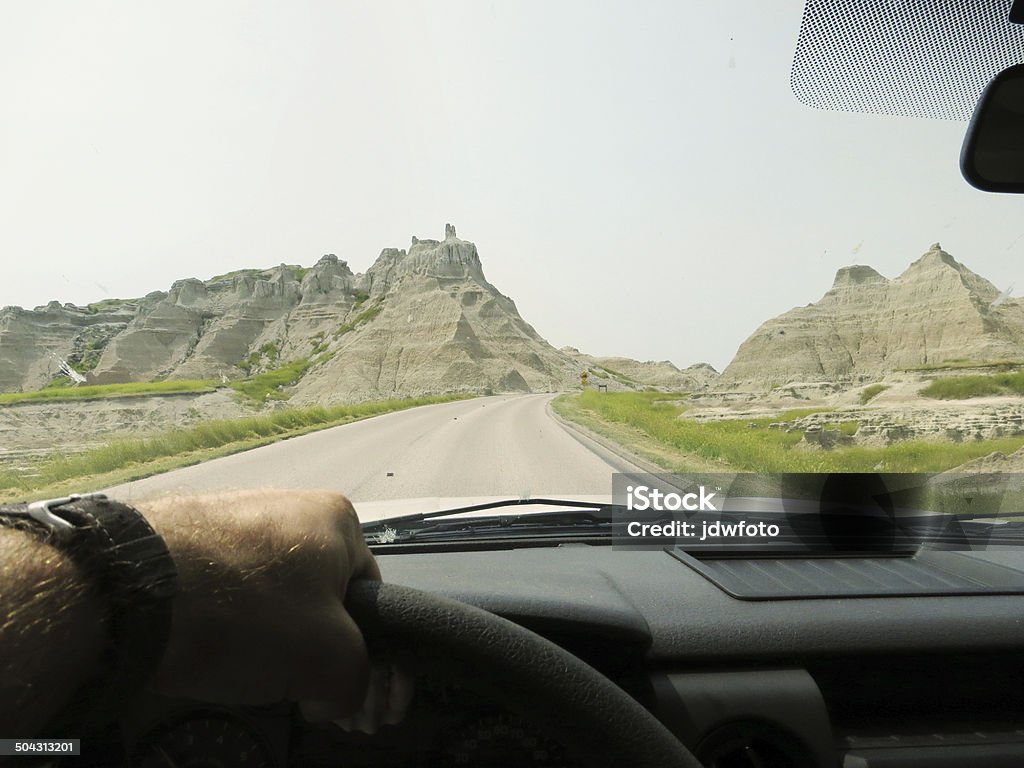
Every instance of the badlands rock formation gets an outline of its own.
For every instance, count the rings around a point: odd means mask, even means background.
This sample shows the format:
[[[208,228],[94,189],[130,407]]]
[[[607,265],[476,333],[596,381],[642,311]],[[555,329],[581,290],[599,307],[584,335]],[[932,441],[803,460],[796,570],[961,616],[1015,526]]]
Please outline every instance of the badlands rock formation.
[[[630,358],[593,356],[582,353],[574,347],[563,347],[560,351],[569,355],[578,362],[578,367],[589,370],[596,381],[609,383],[609,387],[616,384],[622,389],[633,389],[638,385],[651,386],[669,391],[697,393],[706,390],[720,375],[712,366],[706,363],[698,363],[681,370],[670,361],[638,361]]]
[[[553,348],[521,317],[513,301],[486,281],[475,244],[459,238],[449,223],[443,240],[413,238],[408,250],[387,248],[364,274],[354,274],[344,261],[329,253],[310,268],[284,265],[264,270],[243,270],[203,281],[194,278],[176,281],[167,292],[156,292],[136,300],[110,300],[86,307],[53,303],[30,311],[11,306],[0,311],[0,391],[27,391],[43,387],[57,375],[58,359],[67,359],[94,384],[165,379],[239,379],[298,361],[309,364],[303,376],[287,393],[295,405],[447,392],[468,393],[550,391],[576,387],[585,361]],[[669,363],[645,364],[618,358],[610,365],[625,374],[627,389],[659,382],[677,389],[681,382],[702,382],[710,375],[703,369],[684,375]]]
[[[828,382],[853,386],[896,370],[960,361],[986,362],[1024,359],[1024,306],[1018,299],[999,300],[1000,290],[964,266],[936,243],[898,277],[889,280],[867,265],[840,268],[831,289],[817,302],[791,310],[764,323],[743,343],[717,385],[724,389],[762,391],[793,382]]]
[[[38,388],[51,379],[58,368],[56,357],[71,359],[77,366],[92,367],[111,338],[123,331],[132,322],[138,306],[131,303],[115,303],[87,308],[61,304],[55,301],[31,311],[9,306],[0,310],[0,391],[18,391]]]
[[[771,423],[768,428],[804,432],[804,441],[808,443],[819,442],[830,434],[836,437],[843,422],[856,421],[858,426],[854,441],[857,445],[886,446],[907,440],[970,442],[1020,435],[1024,434],[1024,405],[1017,400],[1003,404],[934,403],[875,409],[849,409],[815,413],[788,421]]]
[[[368,295],[363,311],[377,314],[331,342],[333,357],[304,376],[292,399],[296,404],[327,403],[344,399],[371,399],[399,394],[412,395],[436,392],[518,392],[562,390],[574,382],[576,374],[572,361],[549,345],[519,314],[514,302],[485,280],[475,244],[458,238],[454,226],[447,225],[445,241],[413,238],[409,250],[385,249],[369,271],[354,284]],[[328,329],[328,337],[335,338],[337,331]]]

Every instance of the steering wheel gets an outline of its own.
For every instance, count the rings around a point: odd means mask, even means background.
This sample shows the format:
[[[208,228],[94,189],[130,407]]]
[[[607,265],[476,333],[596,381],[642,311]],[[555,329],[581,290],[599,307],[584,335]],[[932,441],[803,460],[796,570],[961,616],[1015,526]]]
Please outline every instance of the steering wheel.
[[[345,605],[362,630],[371,648],[380,643],[404,651],[403,655],[421,668],[487,696],[546,731],[551,737],[591,764],[610,768],[628,765],[637,768],[701,768],[699,761],[650,712],[596,670],[558,646],[519,625],[478,608],[403,586],[364,580],[350,583]]]

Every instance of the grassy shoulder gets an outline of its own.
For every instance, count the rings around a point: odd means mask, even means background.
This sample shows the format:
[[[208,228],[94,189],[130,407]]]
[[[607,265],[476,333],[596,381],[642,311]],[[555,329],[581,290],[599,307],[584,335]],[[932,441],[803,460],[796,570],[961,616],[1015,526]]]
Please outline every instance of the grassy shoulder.
[[[1011,453],[1024,446],[1024,436],[966,443],[947,443],[908,441],[885,447],[846,446],[825,450],[813,450],[799,446],[804,432],[768,428],[770,423],[798,418],[809,411],[794,411],[769,418],[725,420],[701,423],[679,417],[685,410],[677,396],[654,393],[603,393],[587,390],[580,394],[559,396],[553,406],[559,414],[619,443],[624,448],[673,472],[687,472],[716,470],[767,473],[796,472],[870,472],[881,469],[887,472],[935,472],[947,470],[995,451]],[[856,431],[856,422],[844,422],[837,430],[849,435]]]
[[[284,410],[264,415],[228,420],[211,420],[190,428],[178,429],[143,438],[115,440],[103,446],[68,457],[57,455],[42,461],[30,472],[0,471],[0,501],[62,495],[69,492],[105,487],[134,480],[326,428],[408,408],[465,399],[466,395],[443,395],[334,406]]]
[[[49,387],[37,391],[0,394],[0,405],[5,405],[34,402],[47,402],[81,400],[92,400],[113,398],[212,392],[219,386],[217,382],[210,380],[170,380],[168,381],[123,383],[103,385],[90,385],[75,387]]]
[[[727,471],[731,468],[722,461],[711,460],[692,453],[679,451],[655,439],[632,419],[615,420],[605,417],[578,394],[564,394],[552,400],[552,408],[561,417],[585,428],[618,445],[630,454],[672,471]],[[629,393],[636,402],[636,408],[652,407],[657,402],[669,402],[676,398],[686,398],[686,394],[675,395],[662,393]]]

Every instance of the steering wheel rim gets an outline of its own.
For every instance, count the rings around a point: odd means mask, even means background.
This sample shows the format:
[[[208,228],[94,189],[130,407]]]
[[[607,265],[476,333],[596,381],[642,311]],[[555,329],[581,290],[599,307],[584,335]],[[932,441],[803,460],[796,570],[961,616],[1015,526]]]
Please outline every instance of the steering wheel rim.
[[[519,625],[479,608],[401,585],[361,580],[349,584],[345,607],[359,625],[371,649],[381,643],[404,649],[403,654],[452,680],[484,694],[531,722],[593,765],[644,768],[702,768],[692,753],[652,714],[612,682],[569,652]]]

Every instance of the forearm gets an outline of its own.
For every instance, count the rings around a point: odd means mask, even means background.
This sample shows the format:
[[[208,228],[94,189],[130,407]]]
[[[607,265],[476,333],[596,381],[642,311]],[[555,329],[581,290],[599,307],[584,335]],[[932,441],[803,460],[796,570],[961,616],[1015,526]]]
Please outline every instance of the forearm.
[[[178,565],[179,585],[168,648],[154,678],[155,687],[164,694],[226,704],[267,704],[284,700],[327,703],[327,710],[340,717],[353,713],[364,700],[369,678],[367,651],[359,629],[345,611],[342,601],[350,578],[380,578],[350,502],[339,494],[323,491],[287,491],[266,489],[160,499],[136,504],[166,541]]]
[[[274,537],[275,525],[269,519],[252,529],[235,525],[239,511],[223,498],[207,497],[170,497],[138,503],[136,507],[164,539],[175,560],[178,572],[179,591],[175,598],[170,639],[163,660],[155,672],[153,681],[158,689],[199,699],[209,694],[201,689],[181,689],[178,684],[183,680],[212,679],[215,668],[225,665],[219,648],[228,647],[232,656],[238,658],[260,650],[249,643],[252,624],[244,620],[219,622],[217,617],[259,614],[265,595],[273,593],[274,585],[262,582],[260,566],[253,567],[253,560],[269,566],[281,557],[281,550]],[[249,669],[266,665],[246,664]]]
[[[83,683],[97,673],[101,654],[107,640],[106,607],[75,562],[32,532],[0,526],[0,720],[6,737],[47,736],[39,731],[65,706]]]
[[[336,494],[307,492],[243,491],[191,497],[168,497],[137,503],[137,507],[165,539],[178,567],[179,585],[168,648],[153,680],[158,689],[169,694],[222,703],[233,701],[260,704],[300,697],[293,685],[295,648],[306,638],[294,634],[294,623],[304,626],[315,618],[330,623],[342,610],[340,601],[356,554],[348,551],[363,543],[358,522],[347,501],[343,503],[350,515],[341,515]],[[362,700],[366,680],[338,685],[340,696],[346,689],[354,693],[353,707]],[[362,638],[341,636],[337,651],[358,643],[363,657]],[[350,665],[360,678],[369,672],[363,663]],[[375,565],[361,562],[357,573],[372,565],[371,575],[377,575]],[[252,637],[264,637],[264,642],[252,643]]]
[[[230,705],[265,704],[286,700],[317,704],[328,720],[352,714],[365,701],[370,667],[363,637],[342,603],[350,579],[381,577],[350,502],[341,495],[324,491],[286,491],[262,490],[163,499],[137,504],[137,509],[164,540],[175,564],[177,589],[172,605],[169,639],[147,683],[161,694]],[[10,736],[46,735],[40,732],[85,684],[93,683],[110,663],[108,650],[118,648],[109,630],[107,595],[94,588],[69,558],[30,532],[0,528],[0,723]]]
[[[42,532],[0,526],[0,710],[1,736],[47,736],[42,731],[70,703],[73,695],[104,672],[104,653],[110,644],[107,598],[95,588],[91,573],[85,574],[75,560],[60,549],[45,542]],[[199,501],[182,499],[180,504],[154,503],[139,508],[166,541],[176,561],[181,562],[181,580],[185,587],[177,599],[176,613],[193,617],[191,622],[178,622],[179,635],[186,629],[192,636],[177,645],[194,646],[202,642],[202,613],[205,606],[229,600],[244,575],[235,567],[231,556],[236,548],[248,549],[264,541],[255,537],[248,543],[234,531],[234,538],[211,526],[203,513],[215,512]],[[212,549],[221,556],[212,558],[197,550],[200,542],[207,544],[221,538]]]

